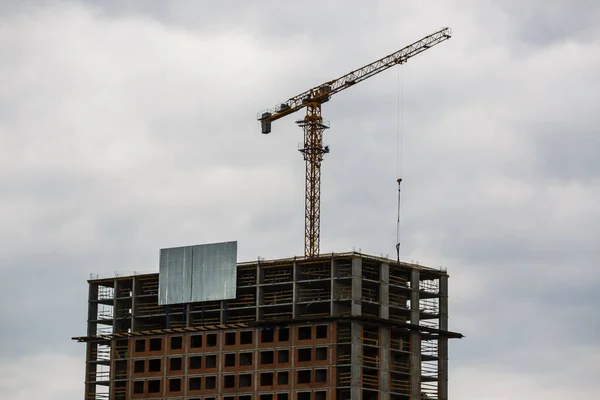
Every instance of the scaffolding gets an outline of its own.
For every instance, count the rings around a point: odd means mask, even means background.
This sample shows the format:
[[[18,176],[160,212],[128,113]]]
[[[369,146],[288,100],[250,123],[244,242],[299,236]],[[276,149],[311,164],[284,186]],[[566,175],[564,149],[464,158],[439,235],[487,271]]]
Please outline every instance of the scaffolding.
[[[288,265],[266,266],[262,266],[263,274],[263,283],[267,284],[272,283],[280,283],[291,282],[292,280],[293,264]]]
[[[263,305],[274,305],[281,304],[292,303],[293,299],[293,289],[282,289],[280,290],[265,292],[263,298]]]
[[[323,301],[330,301],[330,287],[314,287],[312,288],[304,288],[298,289],[298,295],[297,302]]]
[[[244,266],[238,267],[237,274],[237,286],[241,287],[252,286],[256,285],[257,281],[256,266]]]

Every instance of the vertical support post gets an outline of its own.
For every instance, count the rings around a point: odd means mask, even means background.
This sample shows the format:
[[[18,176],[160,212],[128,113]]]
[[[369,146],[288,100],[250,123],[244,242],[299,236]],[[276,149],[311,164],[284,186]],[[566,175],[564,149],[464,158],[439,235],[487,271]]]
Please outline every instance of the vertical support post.
[[[389,393],[390,389],[389,382],[389,365],[390,343],[390,328],[382,326],[379,328],[380,332],[380,376],[379,374],[380,386],[379,388],[380,392],[380,396],[379,400],[389,400]]]
[[[421,344],[420,331],[413,329],[410,332],[410,352],[410,373],[411,379],[410,400],[419,400],[421,396]],[[419,290],[420,282],[420,271],[417,269],[412,269],[410,282],[411,286],[411,296],[410,323],[414,325],[419,325],[420,319],[420,312],[419,308],[420,296]]]
[[[361,385],[362,363],[361,364],[362,346],[361,333],[362,325],[356,321],[352,321],[351,324],[351,400],[361,400]]]
[[[352,257],[352,291],[351,314],[353,316],[362,316],[362,260],[360,257]]]
[[[379,301],[381,305],[380,308],[380,318],[389,319],[389,264],[382,263],[380,267],[380,290]]]
[[[98,343],[96,342],[88,341],[86,345],[86,367],[85,386],[86,398],[95,398],[96,390],[96,386],[97,385],[90,383],[90,376],[96,376],[97,364],[92,362],[93,354],[97,355]],[[89,283],[88,302],[88,310],[87,333],[88,336],[95,336],[97,333],[97,322],[91,322],[97,320],[98,308],[98,285],[93,283]]]
[[[438,339],[438,400],[448,400],[448,339],[446,336],[440,335]],[[444,274],[439,277],[439,329],[442,331],[448,331],[448,275]]]

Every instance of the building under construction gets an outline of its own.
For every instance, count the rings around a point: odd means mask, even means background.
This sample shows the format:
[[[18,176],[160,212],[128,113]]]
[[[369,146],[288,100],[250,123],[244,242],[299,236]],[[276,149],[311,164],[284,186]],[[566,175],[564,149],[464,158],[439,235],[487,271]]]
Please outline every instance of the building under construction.
[[[161,250],[159,273],[90,279],[87,336],[73,338],[86,344],[85,399],[272,400],[405,400],[448,399],[448,339],[462,336],[448,330],[448,276],[446,271],[353,252],[305,257],[237,263],[237,242]]]

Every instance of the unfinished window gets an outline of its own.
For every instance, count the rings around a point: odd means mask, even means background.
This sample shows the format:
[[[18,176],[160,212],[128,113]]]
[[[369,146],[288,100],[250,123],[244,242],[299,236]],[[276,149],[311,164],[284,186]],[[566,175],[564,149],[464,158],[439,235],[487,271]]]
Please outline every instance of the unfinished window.
[[[311,352],[312,354],[311,348],[304,348],[298,350],[298,361],[301,362],[306,362],[311,361]]]
[[[266,328],[261,330],[261,343],[272,343],[274,340],[274,331],[275,330]]]
[[[217,345],[217,334],[207,334],[206,337],[206,346],[209,347],[216,347]]]
[[[278,393],[277,396],[277,400],[289,400],[289,396],[288,393]]]
[[[169,363],[170,363],[169,368],[170,366],[170,371],[178,371],[182,370],[182,358],[178,357],[176,358],[170,358]]]
[[[182,349],[183,342],[183,338],[181,336],[177,336],[175,337],[171,337],[171,349],[173,350],[177,350]]]
[[[229,354],[225,354],[224,361],[224,363],[225,367],[234,367],[235,365],[235,353],[227,353]]]
[[[316,326],[316,338],[318,339],[322,339],[327,338],[328,329],[327,325],[320,325]]]
[[[235,386],[235,375],[224,375],[223,378],[223,384],[224,388],[234,388]]]
[[[194,335],[190,336],[190,347],[193,348],[201,348],[203,340],[202,339],[202,335],[200,334],[198,335]]]
[[[309,326],[298,327],[298,340],[310,340],[312,337],[312,328]]]
[[[260,386],[272,386],[273,384],[273,373],[271,372],[266,372],[264,373],[260,373]]]
[[[315,357],[317,361],[323,361],[328,359],[328,348],[326,347],[317,347],[315,350]]]
[[[253,342],[253,332],[251,331],[244,331],[240,332],[240,344],[245,345],[252,344]]]
[[[152,359],[148,361],[148,368],[149,372],[160,372],[161,370],[161,359]]]
[[[278,341],[281,342],[285,342],[289,341],[289,328],[279,328],[278,333]]]
[[[239,397],[238,395],[238,400],[252,400],[252,396],[250,395],[240,395]]]
[[[261,351],[260,354],[260,364],[273,364],[274,362],[274,352],[272,351]]]
[[[326,400],[327,398],[327,392],[325,391],[316,391],[314,395],[315,399],[313,400]]]
[[[238,378],[239,380],[239,386],[240,388],[251,387],[252,385],[252,374],[240,374]]]
[[[307,384],[311,382],[311,370],[300,370],[298,371],[297,372],[297,383],[300,384]]]
[[[224,395],[223,400],[235,400],[235,396],[225,396]]]
[[[174,379],[169,379],[169,392],[178,392],[182,390],[181,385],[181,378],[172,378]]]
[[[215,389],[216,387],[216,376],[207,376],[205,379],[205,389]]]
[[[215,355],[208,355],[206,356],[205,357],[205,368],[216,368],[217,366],[217,356]]]
[[[309,392],[298,392],[297,395],[297,400],[311,400],[311,393]]]
[[[234,332],[227,332],[225,335],[225,345],[230,346],[235,345],[236,343],[236,333]]]
[[[134,381],[133,388],[133,392],[136,394],[140,394],[144,392],[144,381]]]
[[[287,371],[281,371],[279,372],[278,373],[277,380],[277,384],[280,385],[288,385],[289,383],[289,372]]]
[[[315,372],[315,382],[326,382],[327,380],[327,369],[316,369]]]
[[[189,357],[189,368],[192,369],[198,369],[202,368],[202,357],[200,356],[193,356]]]
[[[260,396],[260,400],[273,400],[273,395],[271,394],[261,394]]]
[[[135,340],[135,352],[145,352],[146,343],[146,339],[139,339]]]
[[[193,377],[188,379],[188,390],[192,391],[197,390],[201,390],[201,377]]]
[[[149,350],[152,351],[161,351],[162,349],[162,338],[153,338],[149,340]]]
[[[149,380],[147,384],[148,386],[148,393],[158,393],[161,391],[160,388],[160,380],[156,379],[157,380]]]
[[[240,366],[251,366],[252,364],[253,354],[255,353],[247,352],[245,353],[240,353],[239,356],[239,362]]]
[[[136,360],[134,364],[134,373],[144,373],[145,371],[145,361],[143,360]]]
[[[289,350],[279,350],[278,353],[278,363],[283,364],[288,363],[289,361]]]

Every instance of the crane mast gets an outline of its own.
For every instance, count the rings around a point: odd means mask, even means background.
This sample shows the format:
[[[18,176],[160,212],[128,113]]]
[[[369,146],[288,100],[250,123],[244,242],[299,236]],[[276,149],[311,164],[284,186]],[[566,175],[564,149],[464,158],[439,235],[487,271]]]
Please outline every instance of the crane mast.
[[[329,127],[329,123],[322,118],[322,104],[330,100],[331,96],[392,67],[404,63],[410,58],[450,38],[451,34],[450,28],[443,28],[391,54],[346,74],[339,78],[327,82],[301,93],[274,107],[258,114],[257,118],[261,123],[262,133],[267,134],[271,132],[271,126],[272,122],[306,107],[306,113],[304,118],[296,122],[304,131],[304,144],[300,151],[304,156],[306,172],[305,181],[305,218],[304,255],[308,257],[318,256],[320,248],[320,202],[321,164],[325,154],[329,153],[329,147],[323,145],[323,131]]]

